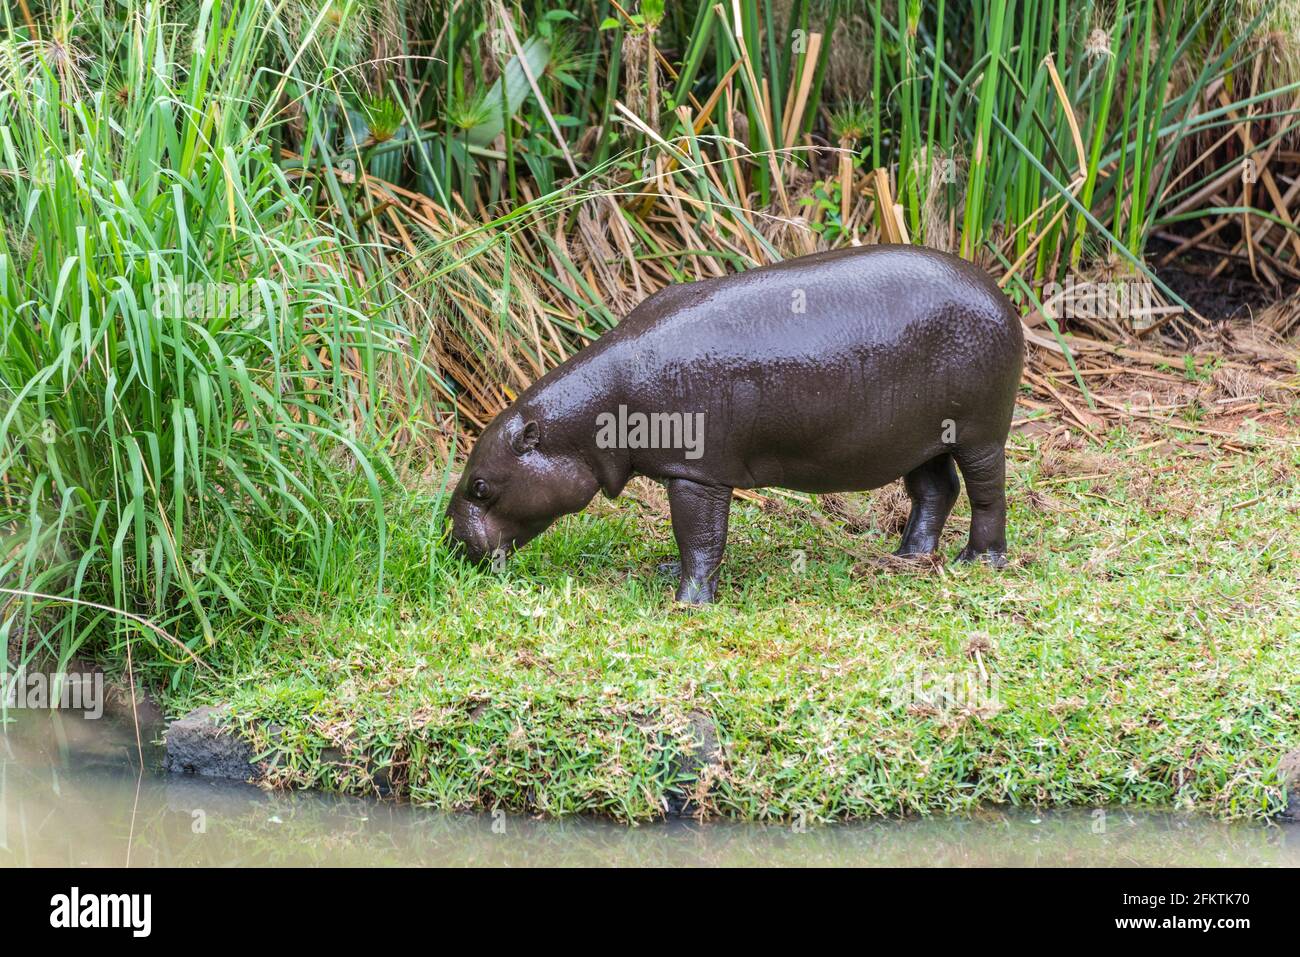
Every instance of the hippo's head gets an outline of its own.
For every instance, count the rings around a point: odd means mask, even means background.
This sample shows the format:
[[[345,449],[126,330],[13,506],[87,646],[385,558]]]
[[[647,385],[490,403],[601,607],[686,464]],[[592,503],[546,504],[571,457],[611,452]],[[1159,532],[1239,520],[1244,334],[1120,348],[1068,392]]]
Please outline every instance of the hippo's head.
[[[574,451],[548,439],[545,428],[512,407],[497,417],[484,431],[473,448],[447,510],[452,540],[468,558],[477,563],[492,559],[496,555],[508,555],[537,536],[560,516],[584,509],[600,488],[592,468]]]

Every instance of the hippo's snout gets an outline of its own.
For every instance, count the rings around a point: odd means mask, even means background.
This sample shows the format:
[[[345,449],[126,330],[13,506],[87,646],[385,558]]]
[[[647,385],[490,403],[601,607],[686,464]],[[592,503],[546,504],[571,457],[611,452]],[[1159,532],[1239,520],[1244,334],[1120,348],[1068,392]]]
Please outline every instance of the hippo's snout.
[[[478,565],[485,564],[491,557],[492,550],[489,545],[487,534],[480,517],[472,514],[473,509],[466,503],[453,500],[445,514],[445,520],[449,528],[448,540],[453,554],[468,562]]]
[[[545,522],[536,527],[526,527],[503,521],[491,515],[474,503],[458,496],[447,509],[446,518],[450,525],[449,540],[453,553],[473,564],[482,566],[502,562],[520,547],[530,541],[550,523]]]
[[[531,523],[520,523],[503,520],[465,499],[458,498],[447,508],[446,519],[450,524],[448,539],[453,553],[476,565],[498,565],[520,548],[532,540],[551,524],[550,518]]]
[[[454,534],[449,537],[449,544],[452,554],[461,560],[473,564],[480,565],[486,563],[487,553],[486,549],[465,539],[457,539]]]

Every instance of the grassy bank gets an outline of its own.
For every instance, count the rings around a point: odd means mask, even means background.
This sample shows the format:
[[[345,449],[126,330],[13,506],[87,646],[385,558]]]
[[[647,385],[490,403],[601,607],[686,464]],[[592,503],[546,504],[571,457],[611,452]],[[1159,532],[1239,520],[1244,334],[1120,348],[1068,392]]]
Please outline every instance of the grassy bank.
[[[670,531],[653,486],[564,523],[519,555],[504,574],[478,573],[448,562],[432,536],[431,500],[410,499],[389,557],[401,599],[383,610],[332,601],[263,635],[223,634],[211,674],[173,699],[176,710],[201,701],[225,701],[278,765],[273,778],[286,785],[371,792],[379,771],[415,802],[446,808],[500,808],[560,814],[598,812],[629,820],[656,817],[676,790],[697,794],[708,813],[747,819],[842,819],[882,813],[960,811],[988,801],[1025,805],[1120,804],[1192,807],[1226,817],[1264,817],[1283,805],[1276,762],[1300,742],[1300,593],[1300,456],[1286,440],[1267,439],[1250,455],[1217,452],[1174,430],[1167,441],[1120,430],[1103,445],[1082,447],[1054,436],[1013,439],[1011,478],[1012,566],[1002,572],[943,563],[918,567],[890,563],[899,508],[892,490],[851,499],[833,516],[801,502],[736,503],[720,604],[693,613],[674,607],[656,564],[672,554]],[[723,753],[720,766],[673,780],[704,714],[716,725]],[[964,501],[945,535],[949,559],[964,535]]]

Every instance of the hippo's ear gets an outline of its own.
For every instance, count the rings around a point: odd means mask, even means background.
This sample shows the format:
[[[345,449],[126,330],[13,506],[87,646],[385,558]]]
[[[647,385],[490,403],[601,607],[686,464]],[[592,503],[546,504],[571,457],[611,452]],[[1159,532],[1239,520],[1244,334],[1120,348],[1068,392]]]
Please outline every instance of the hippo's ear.
[[[512,448],[515,453],[521,456],[537,447],[540,437],[540,430],[536,421],[528,421],[513,438],[511,442]]]

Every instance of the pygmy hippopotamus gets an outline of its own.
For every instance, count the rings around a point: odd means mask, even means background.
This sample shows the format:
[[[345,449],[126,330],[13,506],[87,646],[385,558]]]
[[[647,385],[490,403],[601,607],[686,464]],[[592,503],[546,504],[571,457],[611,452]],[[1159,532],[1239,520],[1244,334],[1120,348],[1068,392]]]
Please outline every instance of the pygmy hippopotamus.
[[[958,558],[1005,564],[1005,448],[1025,350],[1019,315],[997,285],[980,269],[952,255],[921,247],[879,244],[819,253],[725,277],[667,287],[635,307],[618,326],[541,378],[489,424],[473,448],[448,507],[452,539],[472,561],[509,555],[563,515],[582,510],[599,491],[615,498],[636,473],[665,482],[680,560],[679,602],[712,602],[724,551],[732,490],[777,487],[820,493],[874,489],[902,476],[912,507],[896,555],[932,554],[960,487],[954,462],[965,480],[972,511],[969,541]]]

